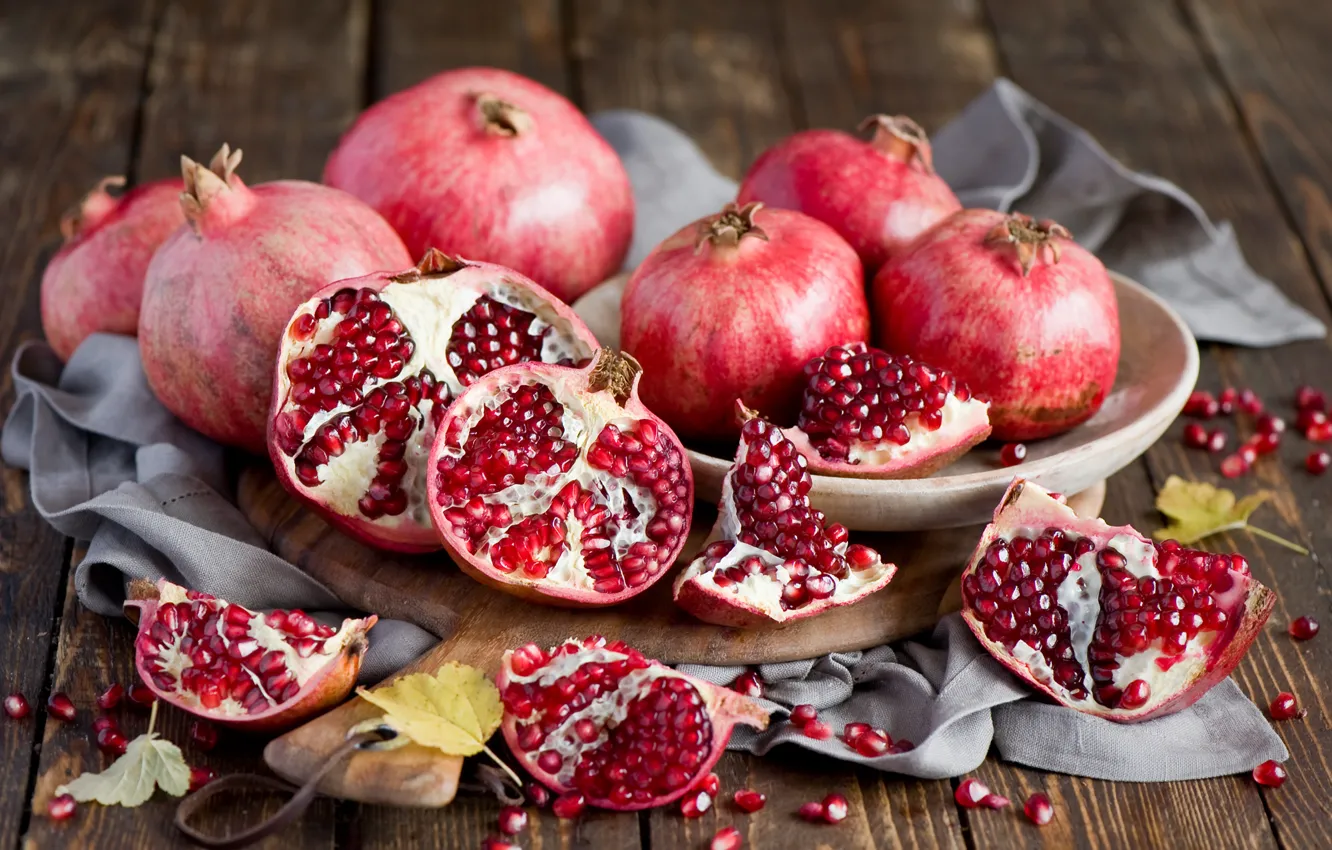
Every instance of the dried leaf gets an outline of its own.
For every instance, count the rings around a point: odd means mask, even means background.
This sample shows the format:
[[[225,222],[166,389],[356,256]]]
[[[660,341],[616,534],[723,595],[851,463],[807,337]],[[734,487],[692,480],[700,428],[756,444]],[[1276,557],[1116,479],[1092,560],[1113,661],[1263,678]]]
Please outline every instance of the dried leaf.
[[[451,661],[434,674],[411,674],[372,691],[358,689],[357,694],[383,710],[388,724],[417,743],[438,749],[449,755],[468,756],[481,752],[501,723],[503,710],[498,690],[491,680],[478,669]]]
[[[104,805],[120,805],[135,808],[150,799],[155,789],[159,788],[174,796],[183,796],[189,788],[190,770],[178,746],[150,731],[130,741],[125,752],[102,773],[85,773],[57,789],[56,794],[70,793],[78,802],[95,801]]]
[[[1211,535],[1227,531],[1247,529],[1253,533],[1305,554],[1308,550],[1264,530],[1250,526],[1247,521],[1256,509],[1273,497],[1270,491],[1260,491],[1238,500],[1233,492],[1204,482],[1190,482],[1172,474],[1156,497],[1156,508],[1171,521],[1168,526],[1153,533],[1156,540],[1174,539],[1185,545],[1191,544]]]

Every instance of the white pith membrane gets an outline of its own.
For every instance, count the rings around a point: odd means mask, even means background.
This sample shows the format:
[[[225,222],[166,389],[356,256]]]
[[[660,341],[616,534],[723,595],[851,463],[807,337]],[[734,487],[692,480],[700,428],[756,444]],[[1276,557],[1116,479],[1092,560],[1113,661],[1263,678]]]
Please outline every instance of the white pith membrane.
[[[346,619],[338,631],[315,622],[302,612],[275,611],[260,615],[228,602],[166,582],[158,583],[159,598],[150,622],[141,622],[137,650],[140,674],[160,691],[173,694],[172,702],[229,719],[259,714],[288,701],[332,660],[341,654],[352,637],[364,632],[364,621]],[[168,604],[189,613],[177,612],[175,628],[169,626]],[[284,621],[293,613],[301,614],[294,634]],[[202,619],[198,615],[205,610],[212,612]]]
[[[1070,706],[1097,713],[1142,716],[1177,697],[1216,665],[1220,651],[1243,624],[1251,594],[1262,589],[1245,569],[1236,569],[1230,556],[1196,552],[1169,542],[1157,546],[1126,528],[1114,528],[1097,519],[1083,519],[1031,482],[1016,482],[1017,499],[1008,498],[983,537],[963,580],[964,613],[971,628],[986,644],[1012,654],[1032,679]],[[1070,567],[1061,577],[1035,544],[1052,529],[1059,529],[1067,540],[1048,557],[1068,554]],[[983,577],[989,550],[1004,542],[1012,560],[998,569],[1003,582],[990,591],[995,577]],[[1117,592],[1106,584],[1106,577],[1119,569],[1138,581],[1138,587]],[[1135,682],[1147,683],[1146,699],[1121,702]],[[1062,682],[1055,668],[1061,658],[1075,662],[1082,675],[1074,677],[1066,666]],[[994,624],[993,620],[1005,611],[1015,611],[1016,630]],[[1105,622],[1106,635],[1098,644],[1096,630],[1101,613],[1125,620]],[[1123,555],[1123,566],[1098,566],[1098,559],[1115,560],[1107,551]],[[1181,633],[1188,636],[1181,652],[1165,645]],[[1210,610],[1223,612],[1225,620],[1218,624],[1207,620]],[[1020,555],[1011,547],[1021,538],[1032,541]],[[1035,623],[1036,636],[1020,634],[1026,623]],[[1205,567],[1200,578],[1192,572],[1194,559]],[[1047,636],[1054,635],[1054,646],[1041,647]],[[1141,625],[1140,637],[1123,635]],[[1025,572],[1014,566],[1019,560],[1031,567]],[[1059,580],[1052,597],[1048,582]],[[1076,552],[1081,540],[1090,551]],[[1202,595],[1211,601],[1194,603]],[[1057,624],[1062,616],[1066,632]]]
[[[847,460],[839,463],[865,467],[907,467],[912,459],[926,459],[936,454],[940,447],[949,448],[956,445],[959,437],[989,430],[988,403],[973,398],[962,402],[955,396],[949,395],[941,409],[942,423],[938,428],[931,430],[921,425],[919,414],[911,414],[904,421],[911,435],[908,443],[900,444],[885,440],[875,442],[856,440],[849,443]],[[789,437],[799,445],[808,457],[819,452],[803,432],[794,428],[786,430]],[[825,458],[828,463],[838,463]]]
[[[399,338],[410,338],[414,348],[401,367],[385,378],[368,372],[359,392],[364,400],[376,390],[399,388],[410,378],[429,374],[438,386],[434,394],[426,391],[407,411],[405,447],[385,457],[384,449],[395,429],[387,416],[376,417],[385,424],[367,437],[358,428],[350,440],[342,430],[333,440],[320,440],[320,429],[365,405],[340,403],[333,409],[314,412],[300,429],[276,427],[281,451],[277,453],[287,470],[289,483],[332,512],[388,529],[412,524],[431,537],[424,470],[437,424],[449,402],[465,388],[459,375],[468,365],[450,350],[457,330],[472,327],[496,351],[495,339],[506,330],[492,322],[485,326],[459,321],[483,299],[533,315],[526,335],[541,335],[540,360],[575,365],[590,359],[593,348],[574,333],[548,300],[520,282],[498,275],[485,275],[464,264],[461,271],[434,275],[402,275],[375,293],[403,328]],[[277,390],[282,403],[275,425],[300,423],[289,367],[295,360],[312,357],[319,345],[331,345],[346,313],[332,312],[319,320],[320,302],[331,298],[313,298],[296,311],[286,330]],[[329,459],[317,465],[318,482],[314,484],[298,465],[306,446],[324,449]],[[313,333],[304,339],[297,328],[308,314],[317,317]],[[380,497],[368,513],[363,498],[373,489]],[[351,280],[346,289],[360,291]]]

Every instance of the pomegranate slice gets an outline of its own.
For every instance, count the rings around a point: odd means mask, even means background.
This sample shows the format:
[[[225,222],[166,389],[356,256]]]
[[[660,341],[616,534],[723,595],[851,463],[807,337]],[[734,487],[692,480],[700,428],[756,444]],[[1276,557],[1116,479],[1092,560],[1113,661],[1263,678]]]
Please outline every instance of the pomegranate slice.
[[[367,644],[366,633],[378,619],[375,615],[344,621],[340,629],[320,624],[303,611],[277,609],[265,614],[162,580],[156,583],[134,580],[125,604],[126,615],[137,624],[136,669],[142,680],[160,699],[186,711],[224,725],[255,731],[271,732],[287,728],[344,700],[354,685]]]
[[[885,563],[877,552],[862,545],[848,543],[848,530],[838,523],[827,523],[823,513],[811,507],[808,496],[812,483],[806,458],[783,430],[756,416],[744,422],[735,462],[724,480],[718,518],[710,536],[711,541],[677,579],[673,590],[677,603],[702,620],[725,626],[748,627],[809,617],[834,607],[851,604],[886,586],[896,572],[896,565]]]
[[[1038,689],[1064,705],[1118,722],[1134,722],[1171,713],[1189,706],[1230,673],[1254,639],[1273,607],[1275,595],[1252,577],[1244,557],[1189,550],[1171,540],[1156,545],[1128,526],[1112,527],[1098,519],[1083,519],[1038,486],[1018,478],[1008,489],[962,578],[963,618],[991,655]]]
[[[596,340],[572,310],[529,279],[500,266],[459,260],[432,249],[414,269],[395,274],[382,273],[331,284],[297,308],[283,335],[275,382],[269,432],[270,455],[285,487],[350,535],[374,546],[401,551],[428,551],[440,548],[426,505],[424,476],[420,471],[438,423],[451,399],[482,375],[502,366],[533,360],[573,365],[588,361],[596,347]]]
[[[505,653],[497,681],[505,708],[502,730],[509,747],[527,772],[556,791],[580,793],[590,805],[615,810],[636,810],[668,804],[681,797],[710,771],[723,752],[735,723],[762,729],[768,724],[767,714],[757,703],[731,690],[690,677],[648,658],[621,642],[593,636],[580,641],[573,638],[547,652],[533,643]]]
[[[573,607],[611,605],[642,592],[667,573],[688,536],[693,498],[692,474],[677,436],[638,401],[639,366],[633,358],[602,349],[593,363],[582,369],[531,363],[498,370],[473,383],[445,414],[429,459],[428,493],[431,516],[446,548],[464,570],[486,584],[529,599]]]

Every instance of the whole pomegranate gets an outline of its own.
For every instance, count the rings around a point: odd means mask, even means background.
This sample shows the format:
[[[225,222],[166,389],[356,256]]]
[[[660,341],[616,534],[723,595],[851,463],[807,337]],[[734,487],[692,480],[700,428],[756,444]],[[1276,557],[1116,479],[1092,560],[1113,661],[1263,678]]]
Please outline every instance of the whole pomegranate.
[[[1188,550],[1173,540],[1155,544],[1127,526],[1112,527],[1098,519],[1084,519],[1036,485],[1018,478],[1009,488],[962,576],[963,619],[990,654],[1033,686],[1066,706],[1122,723],[1139,721],[1185,709],[1232,671],[1258,633],[1274,605],[1275,595],[1252,577],[1244,557]]]
[[[626,287],[621,306],[621,344],[642,363],[645,372],[642,390],[644,403],[684,436],[706,440],[733,437],[740,428],[735,418],[736,399],[777,420],[794,419],[804,382],[803,365],[833,345],[865,340],[870,325],[861,264],[854,250],[828,226],[796,211],[765,208],[756,201],[741,207],[731,203],[721,213],[688,225],[658,245],[633,274]]]
[[[137,330],[145,273],[156,248],[185,221],[179,198],[184,183],[178,179],[161,180],[139,186],[116,198],[107,189],[125,185],[124,177],[106,177],[84,197],[79,206],[60,221],[65,243],[46,266],[41,282],[41,310],[44,333],[57,355],[65,361],[89,334],[103,332],[133,335]]]
[[[353,689],[367,645],[366,633],[378,618],[346,619],[339,629],[320,624],[303,611],[277,609],[261,615],[233,603],[162,580],[155,584],[137,579],[131,585],[124,611],[139,628],[135,644],[136,669],[141,679],[160,699],[183,710],[222,724],[251,731],[275,732],[342,702]]]
[[[547,651],[532,643],[504,653],[497,682],[505,710],[501,730],[512,753],[531,775],[557,792],[577,792],[592,806],[616,810],[637,810],[669,804],[703,779],[721,756],[736,723],[762,729],[768,724],[767,713],[756,702],[731,690],[676,672],[620,642],[594,636],[581,640],[572,639]]]
[[[758,157],[744,177],[736,199],[741,204],[757,200],[770,206],[800,211],[829,225],[854,247],[870,275],[921,233],[962,207],[948,185],[933,171],[931,147],[924,131],[908,117],[877,114],[866,118],[859,130],[874,130],[869,142],[838,130],[818,129],[799,132],[775,144]]]
[[[346,193],[304,181],[277,181],[248,188],[234,172],[242,154],[223,145],[208,167],[182,156],[185,190],[180,199],[189,225],[179,228],[156,252],[147,270],[139,326],[140,348],[145,374],[158,399],[183,422],[219,442],[263,453],[274,362],[283,330],[296,305],[330,282],[381,270],[405,268],[412,263],[398,236],[374,211]]]
[[[584,369],[530,362],[496,370],[474,382],[450,407],[440,423],[428,464],[427,494],[432,520],[445,546],[462,569],[487,584],[531,600],[576,607],[610,605],[639,594],[666,574],[687,539],[693,503],[693,476],[676,435],[637,400],[639,368],[632,358],[603,348]]]
[[[934,227],[881,269],[873,281],[876,342],[891,351],[905,353],[950,371],[989,403],[994,438],[1009,441],[1036,439],[1063,432],[1093,416],[1115,383],[1120,347],[1118,308],[1113,285],[1101,261],[1072,241],[1067,230],[1052,222],[985,210],[964,210]]]
[[[513,268],[569,302],[620,269],[633,234],[634,208],[629,179],[617,155],[571,102],[533,80],[501,69],[474,67],[443,72],[368,108],[343,137],[326,164],[324,181],[366,201],[390,222],[416,256],[431,247]]]
[[[588,362],[596,347],[596,340],[571,309],[526,277],[503,267],[460,260],[431,249],[416,267],[400,273],[378,273],[329,285],[296,309],[283,335],[274,384],[269,436],[270,455],[285,487],[350,535],[376,546],[403,551],[428,551],[441,547],[427,508],[425,463],[438,425],[451,399],[482,376],[502,366],[533,360],[572,366]]]

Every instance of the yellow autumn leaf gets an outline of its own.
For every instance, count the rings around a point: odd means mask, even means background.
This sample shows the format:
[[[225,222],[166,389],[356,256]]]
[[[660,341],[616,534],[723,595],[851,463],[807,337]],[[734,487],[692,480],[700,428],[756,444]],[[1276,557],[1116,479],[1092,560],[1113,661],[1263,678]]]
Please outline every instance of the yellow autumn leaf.
[[[451,661],[433,674],[418,673],[402,677],[390,684],[373,690],[358,689],[357,694],[384,711],[388,724],[418,744],[435,748],[449,755],[468,756],[481,752],[501,723],[503,711],[498,689],[488,677],[478,669]]]
[[[174,796],[183,796],[189,788],[190,770],[178,746],[171,742],[160,738],[152,731],[130,740],[125,752],[102,773],[85,773],[55,790],[58,795],[68,793],[80,802],[95,801],[104,805],[138,806],[150,799],[155,789],[159,788]]]
[[[1253,533],[1305,554],[1307,550],[1265,530],[1248,525],[1248,520],[1257,508],[1272,498],[1272,492],[1263,490],[1238,500],[1232,491],[1203,482],[1190,482],[1172,474],[1156,497],[1156,508],[1171,521],[1168,526],[1153,533],[1156,540],[1175,539],[1186,546],[1209,536],[1226,531],[1247,529]]]

